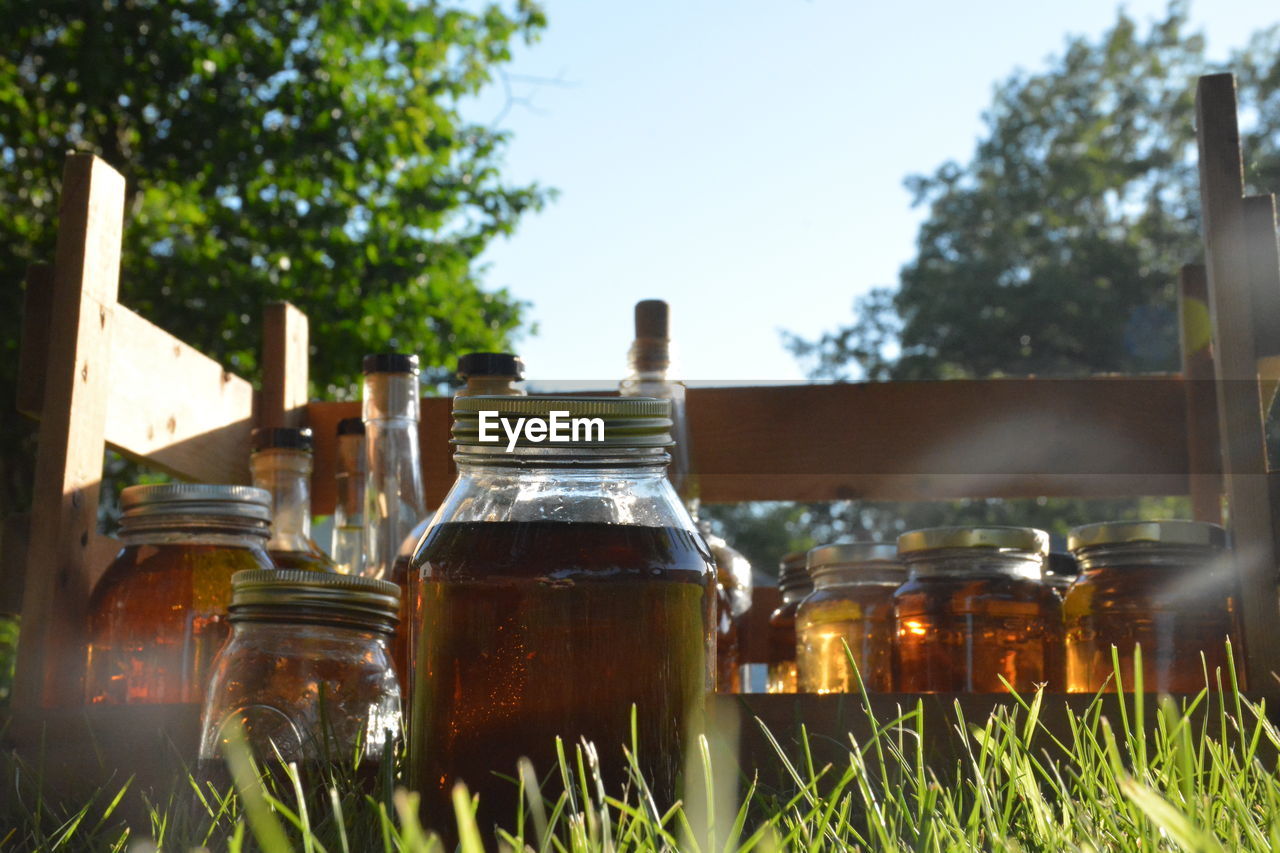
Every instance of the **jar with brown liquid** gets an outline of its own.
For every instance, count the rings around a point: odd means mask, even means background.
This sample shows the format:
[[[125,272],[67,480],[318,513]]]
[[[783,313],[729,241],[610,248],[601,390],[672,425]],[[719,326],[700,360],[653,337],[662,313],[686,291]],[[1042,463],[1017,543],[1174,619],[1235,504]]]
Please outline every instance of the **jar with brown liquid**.
[[[813,592],[800,603],[797,614],[797,661],[800,692],[823,693],[859,693],[859,676],[867,691],[888,692],[894,689],[894,592],[907,578],[906,570],[897,558],[897,547],[891,543],[859,542],[819,546],[808,553],[808,569],[813,581]],[[857,669],[850,667],[850,654]]]
[[[265,548],[270,534],[270,495],[262,489],[243,486],[169,484],[130,486],[121,493],[120,551],[96,584],[89,602],[85,702],[97,704],[161,704],[202,702],[212,659],[227,637],[232,574],[242,570],[274,568]]]
[[[1050,538],[1043,530],[1015,527],[978,527],[970,528],[937,528],[907,532],[898,539],[898,552],[910,575],[894,596],[899,692],[1006,692],[1002,677],[1014,691],[1029,691],[1046,682],[1050,689],[1061,689],[1063,663],[1060,603],[1056,593],[1041,581]]]
[[[219,759],[232,729],[238,727],[261,765],[296,762],[301,766],[325,765],[362,766],[362,776],[388,758],[400,732],[400,691],[387,647],[399,615],[400,591],[394,583],[364,577],[321,574],[297,570],[239,572],[232,580],[233,592],[230,610],[231,636],[215,660],[203,712],[200,757],[202,763]]]
[[[311,430],[279,427],[254,429],[251,434],[251,472],[254,486],[268,491],[272,497],[272,534],[268,544],[268,552],[277,568],[329,572],[336,572],[336,563],[311,539],[311,519],[310,480],[313,468]]]
[[[1224,529],[1216,525],[1191,521],[1138,521],[1091,524],[1071,530],[1068,543],[1083,571],[1067,593],[1064,604],[1067,658],[1067,689],[1072,692],[1114,691],[1116,687],[1112,646],[1116,648],[1124,691],[1135,689],[1134,646],[1141,645],[1143,690],[1151,692],[1195,693],[1207,687],[1217,690],[1216,670],[1221,670],[1224,685],[1229,683],[1226,643],[1230,637],[1238,678],[1244,687],[1237,581]]]
[[[715,576],[710,554],[666,477],[670,422],[668,401],[649,399],[475,396],[455,399],[453,430],[458,477],[413,556],[418,578],[416,665],[407,763],[411,786],[422,793],[425,822],[451,837],[454,826],[450,792],[459,780],[478,794],[482,831],[516,814],[517,786],[495,774],[514,775],[520,757],[528,755],[538,776],[558,779],[555,738],[561,736],[569,752],[581,737],[594,743],[608,790],[619,790],[626,777],[624,747],[632,743],[632,711],[635,707],[640,767],[657,799],[669,806],[689,742],[688,729],[701,718],[714,670]],[[523,432],[509,453],[505,431],[488,421],[501,442],[482,442],[481,412],[514,424],[534,417],[544,425],[551,412],[597,420],[602,429],[569,441],[538,431]]]
[[[807,569],[805,552],[794,552],[784,556],[780,563],[778,586],[783,603],[770,614],[766,690],[770,693],[797,693],[797,647],[796,612],[800,603],[814,588]]]

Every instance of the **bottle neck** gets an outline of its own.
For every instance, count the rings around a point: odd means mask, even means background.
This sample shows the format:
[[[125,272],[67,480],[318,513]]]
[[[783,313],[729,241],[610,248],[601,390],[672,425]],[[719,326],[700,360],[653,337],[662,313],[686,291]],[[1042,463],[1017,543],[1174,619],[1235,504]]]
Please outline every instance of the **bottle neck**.
[[[518,378],[514,376],[472,376],[467,378],[465,386],[458,390],[454,396],[458,397],[487,395],[492,396],[528,396],[523,389],[515,387]]]
[[[359,525],[363,510],[363,498],[366,476],[365,439],[363,435],[343,435],[338,438],[335,477],[337,493],[335,515],[341,517],[347,525],[354,524]]]
[[[364,410],[366,453],[366,482],[364,499],[365,561],[362,573],[367,576],[386,579],[391,578],[393,565],[402,545],[413,529],[426,516],[419,448],[419,400],[417,375],[401,373],[366,374],[364,386]]]
[[[310,542],[311,517],[310,512],[310,479],[312,471],[311,455],[306,450],[266,449],[253,454],[251,461],[253,486],[268,490],[272,497],[272,534],[268,546],[268,550],[305,552],[312,550]]]
[[[1039,581],[1042,577],[1044,560],[1043,554],[1012,550],[1000,550],[992,548],[945,548],[905,554],[903,558],[912,579],[924,577],[994,577],[1003,576],[1023,578]]]
[[[686,408],[686,388],[683,383],[668,376],[670,361],[668,340],[659,338],[636,338],[628,355],[632,374],[620,384],[619,395],[626,397],[652,397],[671,400],[671,436],[675,443],[670,450],[669,478],[692,515],[697,518],[700,501],[700,490],[696,475],[692,472],[691,453]]]

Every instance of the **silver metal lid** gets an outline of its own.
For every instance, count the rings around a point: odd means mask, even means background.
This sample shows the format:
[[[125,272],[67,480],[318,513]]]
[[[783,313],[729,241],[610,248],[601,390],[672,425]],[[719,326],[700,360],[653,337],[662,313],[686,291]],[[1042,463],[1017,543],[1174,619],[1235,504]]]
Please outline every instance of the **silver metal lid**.
[[[299,570],[245,570],[234,574],[231,581],[232,587],[231,616],[235,618],[237,609],[249,607],[279,609],[281,616],[287,619],[289,613],[326,613],[354,618],[363,621],[374,620],[384,627],[393,627],[399,620],[401,590],[397,584],[383,580],[358,576]]]
[[[1043,556],[1048,554],[1050,539],[1047,532],[1033,528],[1006,526],[976,526],[972,527],[950,527],[921,529],[901,534],[898,539],[897,550],[900,555],[947,549],[980,549],[994,551],[1020,551]]]
[[[1195,546],[1212,549],[1224,549],[1228,543],[1225,529],[1216,524],[1186,520],[1153,520],[1149,521],[1120,521],[1097,523],[1076,527],[1068,532],[1068,549],[1073,552],[1096,546],[1111,546],[1134,543],[1153,543],[1182,546]]]
[[[271,522],[271,494],[263,489],[249,486],[231,485],[172,483],[155,485],[138,485],[126,487],[121,494],[122,521],[165,515],[189,515],[253,520]]]

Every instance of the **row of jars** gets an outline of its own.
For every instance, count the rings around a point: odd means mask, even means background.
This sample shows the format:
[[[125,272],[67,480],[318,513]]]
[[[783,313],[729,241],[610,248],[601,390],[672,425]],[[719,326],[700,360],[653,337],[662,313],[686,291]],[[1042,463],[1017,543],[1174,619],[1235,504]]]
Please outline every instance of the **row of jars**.
[[[784,560],[779,584],[784,604],[770,618],[769,692],[999,692],[1047,686],[1050,691],[1091,692],[1116,689],[1117,661],[1121,689],[1135,689],[1134,649],[1140,646],[1142,690],[1191,693],[1230,678],[1227,642],[1239,664],[1238,594],[1222,527],[1190,521],[1134,521],[1093,524],[1072,529],[1067,542],[1079,570],[1063,569],[1058,554],[1051,563],[1046,532],[1015,527],[937,528],[904,533],[895,544],[867,542],[827,545]]]

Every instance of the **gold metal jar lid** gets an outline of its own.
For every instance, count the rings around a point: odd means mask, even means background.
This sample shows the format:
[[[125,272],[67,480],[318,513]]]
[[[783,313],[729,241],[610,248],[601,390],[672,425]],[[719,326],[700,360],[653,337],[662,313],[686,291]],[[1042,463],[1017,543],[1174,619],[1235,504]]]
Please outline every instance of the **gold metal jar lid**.
[[[1020,551],[1044,556],[1049,552],[1049,533],[1033,528],[1009,526],[984,526],[980,527],[950,527],[932,528],[910,531],[900,535],[897,541],[897,552],[900,556],[944,549],[978,549]]]
[[[1153,543],[1221,549],[1227,546],[1227,535],[1224,528],[1216,524],[1185,520],[1153,520],[1149,521],[1120,521],[1089,524],[1073,528],[1068,535],[1068,549],[1073,552],[1096,546],[1138,543]]]
[[[535,443],[522,432],[516,442],[517,447],[545,448],[550,447],[608,447],[665,448],[674,444],[671,437],[671,405],[670,400],[644,397],[585,397],[546,395],[513,396],[505,395],[479,395],[455,398],[453,412],[452,443],[459,446],[504,449],[509,441],[503,428],[490,421],[490,434],[499,436],[497,441],[480,442],[480,412],[495,413],[497,418],[509,420],[536,418],[546,421],[556,412],[564,419],[599,419],[604,427],[601,441],[589,431],[577,441],[555,440],[548,434]],[[571,436],[566,420],[564,431]]]
[[[123,522],[147,517],[165,515],[185,515],[252,520],[269,522],[271,518],[271,494],[264,489],[240,485],[172,483],[166,484],[128,486],[121,491],[120,501]]]
[[[231,582],[232,586],[231,617],[235,618],[238,610],[249,608],[269,608],[287,619],[290,612],[302,614],[327,614],[352,617],[361,620],[373,619],[385,623],[385,627],[393,627],[399,620],[401,592],[397,584],[379,579],[301,570],[246,570],[233,574]]]
[[[898,549],[893,543],[877,542],[850,542],[824,545],[815,547],[808,552],[807,563],[810,573],[821,572],[824,568],[860,563],[892,563],[892,566],[878,565],[879,569],[900,569],[905,572],[905,568],[898,563]]]

